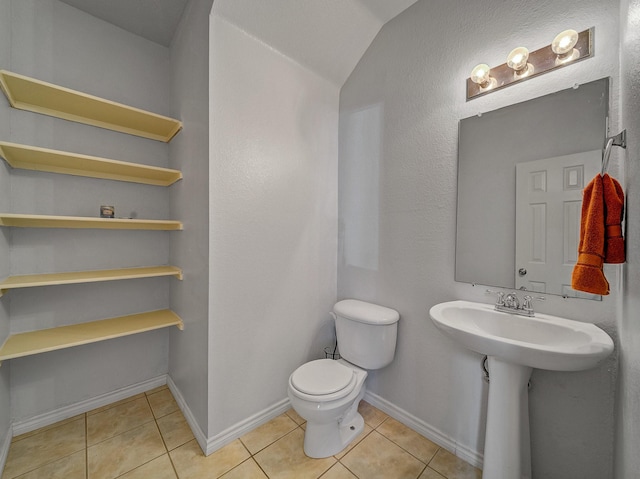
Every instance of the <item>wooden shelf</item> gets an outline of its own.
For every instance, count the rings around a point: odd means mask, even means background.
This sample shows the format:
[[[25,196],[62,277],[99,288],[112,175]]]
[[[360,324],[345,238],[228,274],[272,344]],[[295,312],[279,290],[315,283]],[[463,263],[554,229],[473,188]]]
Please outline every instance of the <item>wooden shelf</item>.
[[[168,276],[174,276],[178,279],[182,280],[183,278],[181,269],[174,266],[156,266],[154,267],[142,267],[119,269],[85,271],[11,276],[0,283],[0,296],[12,289],[46,286],[98,282]]]
[[[73,153],[50,149],[0,141],[0,155],[10,166],[14,168],[113,180],[163,186],[169,186],[182,178],[182,173],[177,170],[150,166]]]
[[[168,220],[154,220],[132,219],[88,217],[60,216],[0,213],[0,226],[11,227],[52,228],[97,229],[143,230],[182,230],[183,226],[180,221]]]
[[[168,142],[182,129],[182,123],[178,120],[104,99],[4,70],[0,70],[0,86],[7,97],[12,107],[33,112],[143,137],[160,141]]]
[[[172,326],[177,326],[181,331],[184,327],[182,319],[169,309],[154,311],[54,328],[10,335],[0,349],[0,361],[32,355],[110,339],[149,331]]]

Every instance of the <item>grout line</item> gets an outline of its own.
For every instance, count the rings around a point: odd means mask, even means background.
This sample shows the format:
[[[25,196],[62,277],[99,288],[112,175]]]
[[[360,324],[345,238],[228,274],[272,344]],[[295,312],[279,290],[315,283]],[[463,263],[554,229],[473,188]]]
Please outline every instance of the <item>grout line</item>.
[[[85,426],[85,478],[88,479],[89,477],[89,467],[88,446],[88,414],[84,412]]]

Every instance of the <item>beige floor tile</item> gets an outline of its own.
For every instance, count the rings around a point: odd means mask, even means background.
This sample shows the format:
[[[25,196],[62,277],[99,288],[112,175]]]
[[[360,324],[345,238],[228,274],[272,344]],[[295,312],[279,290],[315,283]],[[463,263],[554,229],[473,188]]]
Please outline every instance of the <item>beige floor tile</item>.
[[[80,414],[70,418],[56,422],[47,426],[42,427],[35,430],[24,433],[13,437],[11,442],[15,442],[20,440],[40,433],[53,428],[58,427],[62,425],[76,420],[83,419],[85,415],[84,414]]]
[[[296,424],[301,425],[305,423],[305,419],[300,416],[293,408],[290,408],[290,409],[286,411],[286,413]]]
[[[359,479],[355,475],[350,472],[345,466],[338,462],[332,467],[324,474],[322,475],[320,479]]]
[[[343,457],[369,434],[374,430],[368,425],[366,423],[363,430],[360,435],[355,438],[344,450],[343,450],[334,456],[339,459]]]
[[[429,467],[427,467],[420,476],[419,479],[448,479],[443,476]]]
[[[123,399],[106,405],[92,410],[87,413],[89,415],[95,414],[106,410],[137,399],[144,398],[144,393],[140,393]]]
[[[84,417],[75,420],[22,439],[11,444],[5,466],[3,479],[13,478],[47,464],[68,456],[85,448],[85,421]]]
[[[444,449],[440,449],[429,464],[429,467],[433,469],[448,479],[481,479],[482,475],[480,470],[470,465]]]
[[[19,479],[86,479],[86,455],[84,450],[82,450],[58,460],[23,475],[19,476]]]
[[[146,398],[144,396],[140,398],[122,403],[116,406],[91,415],[87,415],[87,444],[91,446],[110,438],[154,420],[154,418]]]
[[[359,478],[374,479],[416,479],[424,469],[426,465],[374,430],[346,455],[340,460],[346,467]]]
[[[118,479],[177,479],[173,466],[167,454],[163,454],[163,455],[119,477]]]
[[[244,462],[227,473],[223,475],[220,479],[268,479],[264,473],[253,459],[249,459]]]
[[[179,410],[178,405],[169,389],[166,388],[152,394],[148,394],[147,397],[155,418],[159,418]]]
[[[255,454],[259,451],[276,441],[299,426],[286,414],[283,414],[249,432],[240,438],[251,454]]]
[[[166,453],[165,447],[155,422],[150,422],[94,445],[87,449],[89,479],[111,479],[130,471]]]
[[[169,454],[180,479],[187,479],[216,478],[229,471],[243,462],[251,456],[246,449],[238,439],[207,456],[204,455],[197,442],[194,440],[169,452]]]
[[[145,392],[144,394],[149,395],[159,392],[165,389],[168,389],[168,385],[165,384],[152,389]]]
[[[365,401],[361,401],[358,408],[359,413],[364,417],[365,423],[375,429],[384,421],[389,417],[386,414],[371,405]]]
[[[304,435],[302,429],[298,428],[269,446],[258,453],[254,458],[270,479],[316,479],[333,465],[337,460],[332,457],[321,459],[311,459],[304,454],[303,447],[303,441]]]
[[[396,420],[392,418],[387,418],[376,430],[381,434],[392,441],[397,444],[418,459],[426,464],[432,459],[440,447],[424,437]]]
[[[181,411],[178,410],[157,420],[157,423],[166,446],[168,450],[172,450],[194,439],[194,436],[188,424]]]

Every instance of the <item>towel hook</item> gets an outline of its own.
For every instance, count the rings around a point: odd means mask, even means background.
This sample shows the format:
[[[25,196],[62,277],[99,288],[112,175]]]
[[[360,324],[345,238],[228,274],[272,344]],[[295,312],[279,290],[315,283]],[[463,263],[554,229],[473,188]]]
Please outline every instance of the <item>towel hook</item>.
[[[617,135],[607,138],[603,152],[601,176],[607,172],[611,150],[613,146],[617,146],[626,149],[626,128]]]

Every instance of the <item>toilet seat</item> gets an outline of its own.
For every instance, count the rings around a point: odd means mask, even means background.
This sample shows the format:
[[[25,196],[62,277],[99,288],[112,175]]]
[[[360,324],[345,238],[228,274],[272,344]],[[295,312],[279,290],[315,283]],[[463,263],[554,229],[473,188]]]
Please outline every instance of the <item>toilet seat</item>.
[[[356,374],[354,370],[334,360],[328,359],[321,359],[306,363],[295,370],[291,376],[290,383],[296,395],[304,399],[324,402],[339,399],[349,394],[355,387],[357,381]]]

